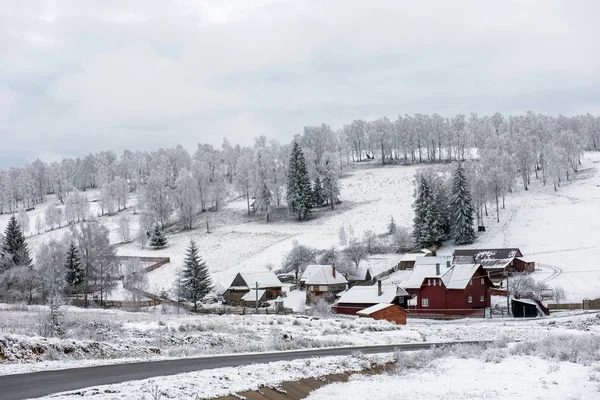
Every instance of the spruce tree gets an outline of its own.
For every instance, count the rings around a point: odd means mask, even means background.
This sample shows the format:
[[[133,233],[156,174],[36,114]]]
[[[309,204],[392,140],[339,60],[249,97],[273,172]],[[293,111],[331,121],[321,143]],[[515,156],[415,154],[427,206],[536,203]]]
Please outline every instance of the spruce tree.
[[[468,244],[474,241],[476,234],[473,226],[474,222],[473,214],[474,210],[466,176],[461,163],[460,162],[453,176],[452,185],[452,191],[450,200],[451,220],[451,232],[456,244]]]
[[[67,255],[65,263],[66,278],[66,282],[69,290],[77,292],[78,289],[80,288],[84,281],[85,276],[85,272],[84,268],[81,263],[77,248],[74,242],[71,242]]]
[[[323,191],[323,186],[319,177],[317,177],[313,183],[312,194],[313,205],[316,207],[323,205],[325,201]]]
[[[202,260],[198,253],[198,249],[194,241],[190,239],[190,242],[184,263],[184,267],[182,275],[182,292],[184,298],[194,304],[194,311],[197,311],[197,303],[212,290],[212,282],[206,265]]]
[[[156,223],[153,230],[152,235],[151,233],[150,246],[151,246],[157,249],[165,247],[167,244],[167,240],[164,234],[163,230],[158,223]]]
[[[391,234],[395,234],[397,231],[397,224],[396,224],[393,216],[391,216],[390,222],[388,225],[388,233]]]
[[[310,212],[313,204],[312,197],[312,192],[309,178],[304,156],[297,142],[294,142],[288,168],[287,185],[287,201],[290,211],[298,215],[299,220],[305,219]]]
[[[436,203],[435,194],[430,183],[426,177],[420,176],[417,191],[417,195],[413,207],[415,211],[413,234],[417,245],[423,247],[439,246],[445,238],[442,225],[441,214],[440,208]]]
[[[27,266],[32,267],[32,260],[30,257],[28,247],[23,234],[15,216],[13,215],[9,221],[5,231],[3,247],[4,253],[9,255],[15,266]]]

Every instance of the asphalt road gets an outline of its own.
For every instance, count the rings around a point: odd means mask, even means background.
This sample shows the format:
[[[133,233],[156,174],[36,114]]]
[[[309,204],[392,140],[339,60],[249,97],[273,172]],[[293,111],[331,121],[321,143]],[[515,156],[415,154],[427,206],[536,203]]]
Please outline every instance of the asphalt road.
[[[428,349],[443,343],[413,343],[407,344],[354,347],[294,351],[239,355],[217,356],[118,364],[90,367],[58,370],[0,376],[0,400],[16,400],[40,397],[61,392],[73,392],[80,389],[103,385],[121,383],[134,380],[140,380],[154,377],[171,375],[209,369],[282,361],[306,358],[349,355],[357,351],[367,354],[392,352],[396,350],[404,351]]]

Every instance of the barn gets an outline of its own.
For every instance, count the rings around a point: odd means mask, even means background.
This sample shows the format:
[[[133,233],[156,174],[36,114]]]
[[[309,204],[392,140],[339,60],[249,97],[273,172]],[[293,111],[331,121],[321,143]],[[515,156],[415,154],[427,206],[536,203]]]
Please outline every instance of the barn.
[[[482,265],[484,269],[489,275],[490,279],[496,281],[505,279],[506,275],[512,272],[533,272],[535,269],[535,262],[525,258],[519,248],[494,248],[490,249],[458,249],[453,252],[452,261],[455,264],[467,264],[478,263]]]
[[[511,309],[512,313],[515,318],[533,318],[538,316],[543,315],[535,301],[528,299],[516,299],[512,298],[511,301]]]
[[[398,325],[406,325],[407,311],[401,307],[397,305],[389,303],[380,303],[359,311],[356,314],[360,317],[368,317],[377,320],[385,320],[396,323]]]
[[[243,272],[237,274],[229,287],[224,294],[224,303],[232,305],[241,305],[243,301],[242,298],[252,290],[256,290],[257,288],[265,291],[265,300],[273,300],[282,294],[282,284],[275,274],[272,272],[269,271],[265,272]]]

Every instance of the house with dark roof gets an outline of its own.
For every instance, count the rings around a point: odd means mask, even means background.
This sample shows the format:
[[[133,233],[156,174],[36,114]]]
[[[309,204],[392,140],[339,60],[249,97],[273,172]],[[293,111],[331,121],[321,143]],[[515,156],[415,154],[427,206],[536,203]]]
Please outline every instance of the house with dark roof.
[[[232,305],[242,305],[245,300],[243,299],[250,291],[255,290],[264,291],[264,301],[275,299],[282,294],[282,284],[273,272],[268,271],[264,272],[241,272],[236,275],[231,284],[224,294],[224,303]],[[253,296],[246,297],[249,301],[256,300],[256,291]]]
[[[476,263],[481,264],[491,279],[496,281],[505,279],[506,276],[514,272],[525,272],[530,273],[535,270],[535,262],[524,257],[519,248],[493,248],[491,249],[457,249],[453,252],[452,261],[455,264],[469,264]]]
[[[340,294],[337,303],[333,306],[333,310],[338,314],[355,315],[359,311],[377,304],[394,304],[405,309],[408,308],[408,301],[411,295],[401,288],[395,285],[383,285],[380,280],[376,285],[366,286],[355,286]]]
[[[301,288],[306,289],[306,302],[310,303],[320,299],[324,299],[329,302],[333,302],[337,294],[344,291],[348,288],[348,281],[342,274],[336,271],[335,265],[308,265],[304,271],[300,279]]]

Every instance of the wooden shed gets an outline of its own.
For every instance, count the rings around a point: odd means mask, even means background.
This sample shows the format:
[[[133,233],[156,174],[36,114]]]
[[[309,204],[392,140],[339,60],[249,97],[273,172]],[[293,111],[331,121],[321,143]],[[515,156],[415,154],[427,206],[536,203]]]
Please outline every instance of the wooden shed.
[[[377,320],[385,320],[396,323],[398,325],[406,325],[406,321],[407,311],[404,309],[394,304],[387,303],[387,304],[381,303],[370,307],[357,312],[356,314],[360,317],[368,317]]]
[[[536,301],[529,299],[516,299],[512,298],[511,301],[511,308],[513,317],[518,318],[534,318],[540,316],[547,315],[544,310],[540,308],[540,305]]]

